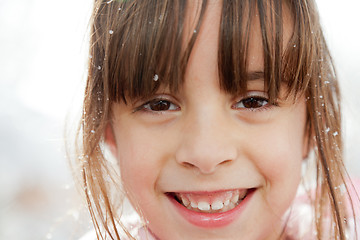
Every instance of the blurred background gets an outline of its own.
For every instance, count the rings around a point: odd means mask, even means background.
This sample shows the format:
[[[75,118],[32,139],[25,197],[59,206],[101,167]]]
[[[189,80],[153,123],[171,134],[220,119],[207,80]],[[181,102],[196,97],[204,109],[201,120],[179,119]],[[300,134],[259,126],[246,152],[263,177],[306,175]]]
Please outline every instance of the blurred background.
[[[81,109],[81,100],[86,72],[88,20],[91,12],[91,0],[66,0],[58,1],[36,0],[0,0],[0,240],[77,239],[89,229],[90,225],[87,213],[75,189],[64,151],[64,124],[73,129]],[[341,82],[344,102],[344,121],[347,164],[351,175],[360,177],[360,101],[359,95],[360,83],[360,14],[360,2],[356,0],[317,0],[326,37],[333,55]]]

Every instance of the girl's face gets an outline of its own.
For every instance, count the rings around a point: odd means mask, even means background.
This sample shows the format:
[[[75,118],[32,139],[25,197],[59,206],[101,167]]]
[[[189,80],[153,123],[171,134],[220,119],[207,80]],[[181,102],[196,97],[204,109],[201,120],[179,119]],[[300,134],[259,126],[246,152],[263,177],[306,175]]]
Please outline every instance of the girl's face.
[[[231,96],[220,89],[217,66],[218,39],[221,8],[220,1],[213,1],[208,7],[187,67],[183,88],[175,95],[164,88],[156,95],[144,102],[122,103],[114,103],[112,127],[106,129],[106,140],[120,164],[121,176],[130,201],[137,207],[148,221],[149,229],[160,239],[277,239],[283,229],[283,215],[294,198],[300,178],[301,162],[307,153],[305,128],[306,114],[304,98],[300,98],[294,103],[292,99],[279,101],[275,106],[268,103],[262,74],[263,70],[263,61],[260,29],[258,21],[254,19],[249,48],[249,75],[253,77],[248,82],[248,92],[241,96]],[[284,21],[284,44],[286,44],[292,32],[290,21]],[[284,88],[281,95],[285,95]]]

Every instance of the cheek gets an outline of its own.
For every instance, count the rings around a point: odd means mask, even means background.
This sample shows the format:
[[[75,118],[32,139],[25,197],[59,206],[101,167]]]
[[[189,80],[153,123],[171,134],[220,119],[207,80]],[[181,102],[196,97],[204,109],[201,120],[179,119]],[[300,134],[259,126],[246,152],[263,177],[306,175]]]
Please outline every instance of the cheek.
[[[135,133],[131,134],[121,134],[119,139],[123,139],[118,142],[118,160],[120,168],[121,176],[124,183],[125,187],[132,190],[136,190],[140,188],[145,188],[146,185],[154,181],[154,177],[156,169],[156,164],[152,160],[154,154],[152,150],[151,142],[149,142],[144,138],[138,137],[139,135]]]
[[[290,176],[299,172],[300,174],[300,168],[302,161],[302,135],[299,135],[293,132],[288,132],[281,129],[274,129],[269,133],[269,136],[264,135],[264,140],[267,141],[262,144],[262,151],[268,156],[263,156],[261,163],[259,167],[263,169],[267,172],[268,177],[271,179],[278,180],[286,176]],[[278,137],[270,137],[276,135]]]
[[[288,207],[295,196],[301,177],[301,173],[303,142],[303,127],[295,127],[291,125],[291,120],[288,124],[284,123],[261,129],[262,133],[261,138],[257,136],[257,140],[254,139],[253,142],[258,142],[259,146],[253,147],[253,156],[251,156],[258,170],[264,178],[266,182],[266,186],[263,190],[263,195],[267,203],[272,209],[280,211],[285,211]]]
[[[301,167],[303,158],[305,123],[305,107],[300,104],[290,111],[291,114],[287,113],[285,117],[274,122],[269,126],[264,127],[261,131],[261,151],[264,153],[262,159],[260,156],[260,163],[258,163],[258,167],[263,170],[265,175],[267,175],[268,179],[274,181],[283,181],[298,182],[301,174]]]
[[[168,149],[161,137],[147,129],[142,127],[128,127],[131,125],[127,125],[127,128],[123,127],[120,127],[117,135],[117,143],[118,159],[122,180],[124,187],[132,196],[128,196],[133,199],[132,203],[145,204],[141,202],[145,199],[150,199],[158,190],[156,187],[159,176],[166,161],[166,155],[163,149]]]

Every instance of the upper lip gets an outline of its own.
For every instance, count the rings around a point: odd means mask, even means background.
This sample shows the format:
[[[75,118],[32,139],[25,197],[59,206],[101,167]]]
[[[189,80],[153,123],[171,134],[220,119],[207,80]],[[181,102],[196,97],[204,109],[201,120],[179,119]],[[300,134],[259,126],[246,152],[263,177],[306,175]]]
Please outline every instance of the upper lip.
[[[239,198],[241,199],[246,196],[249,190],[252,190],[250,189],[241,189],[222,190],[218,191],[197,191],[175,192],[171,192],[167,193],[167,195],[174,198],[179,200],[180,202],[180,199],[188,199],[185,201],[196,202],[205,201],[209,203],[211,203],[215,201],[220,201],[224,202],[233,198],[238,199],[233,201],[237,201]]]
[[[198,195],[204,194],[202,195],[210,194],[214,194],[224,192],[240,190],[248,190],[257,188],[255,187],[250,187],[242,188],[244,187],[241,187],[237,188],[229,188],[214,190],[180,190],[170,191],[164,192],[168,194],[173,194],[177,193],[182,194],[200,194]]]

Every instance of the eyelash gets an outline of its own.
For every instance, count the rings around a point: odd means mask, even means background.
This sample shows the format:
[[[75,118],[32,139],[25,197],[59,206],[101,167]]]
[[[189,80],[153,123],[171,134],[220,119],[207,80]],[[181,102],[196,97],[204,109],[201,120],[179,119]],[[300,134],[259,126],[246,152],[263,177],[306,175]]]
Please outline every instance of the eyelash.
[[[159,98],[155,98],[148,101],[135,108],[133,112],[144,111],[154,114],[161,114],[168,111],[176,111],[180,109],[181,108],[170,100],[166,98],[162,97],[157,97]],[[165,110],[161,110],[155,111],[157,110],[152,110],[150,104],[159,104],[161,103],[171,105],[168,107],[170,108]]]
[[[275,106],[279,106],[278,103],[269,103],[269,99],[266,97],[262,95],[256,95],[256,93],[252,95],[250,94],[238,101],[233,105],[232,104],[232,109],[238,110],[239,109],[247,111],[257,112],[258,111],[264,111]],[[247,101],[245,100],[265,101],[266,103],[258,107],[245,107],[244,105],[244,101]],[[236,105],[242,103],[243,107],[238,108]]]
[[[267,97],[259,95],[253,94],[254,95],[249,94],[249,95],[236,102],[236,103],[231,106],[232,109],[239,110],[251,111],[253,112],[264,111],[270,108],[279,105],[276,103],[270,104]],[[134,113],[140,111],[145,111],[152,114],[161,114],[168,111],[177,111],[181,109],[178,105],[174,103],[170,100],[166,98],[162,97],[158,97],[150,100],[144,103],[137,107],[133,110]],[[258,107],[245,107],[244,102],[245,100],[263,101],[267,102]],[[163,104],[167,104],[169,109],[161,110],[152,110],[150,104],[154,104],[156,105]],[[242,107],[237,107],[235,106],[242,103]]]

